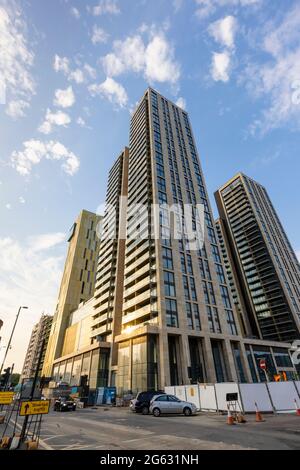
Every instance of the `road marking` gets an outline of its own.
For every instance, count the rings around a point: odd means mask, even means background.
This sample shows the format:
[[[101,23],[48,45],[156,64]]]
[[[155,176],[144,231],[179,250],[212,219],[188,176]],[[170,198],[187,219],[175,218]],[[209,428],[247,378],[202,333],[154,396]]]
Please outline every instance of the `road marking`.
[[[108,428],[112,431],[114,430],[127,433],[131,432],[136,434],[140,434],[140,430],[133,428],[132,427],[119,424],[114,424],[108,421],[101,421],[84,419],[80,418],[80,419],[72,417],[68,417],[68,421],[77,421],[77,420],[81,423],[85,423],[91,425],[99,426],[104,428]],[[154,432],[145,430],[143,428],[143,435],[146,436],[155,434]]]
[[[73,444],[65,447],[60,450],[78,450],[86,448],[91,446],[91,444],[87,445],[83,445],[78,443],[77,444]]]
[[[44,440],[40,438],[39,440],[39,444],[42,445],[40,446],[47,450],[55,450],[45,442],[44,441]],[[22,426],[18,423],[17,423],[14,421],[13,423],[15,426],[21,430],[22,430]],[[13,427],[11,422],[10,424],[9,422],[9,426]]]
[[[58,438],[60,437],[64,437],[66,435],[62,434],[64,435],[52,435],[49,437],[43,437],[44,442],[46,441],[50,441],[48,440]]]

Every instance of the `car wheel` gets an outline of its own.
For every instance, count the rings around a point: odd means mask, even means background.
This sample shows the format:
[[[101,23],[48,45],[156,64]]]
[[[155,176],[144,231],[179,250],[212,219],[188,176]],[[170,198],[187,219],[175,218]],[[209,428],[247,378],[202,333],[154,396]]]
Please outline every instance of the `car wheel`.
[[[190,408],[186,407],[187,408],[184,408],[183,412],[185,416],[191,416],[192,412]]]
[[[148,415],[149,414],[149,410],[148,406],[143,406],[142,410],[142,414],[144,415]]]
[[[159,408],[154,408],[153,410],[153,414],[155,417],[159,417],[161,414],[161,412]]]

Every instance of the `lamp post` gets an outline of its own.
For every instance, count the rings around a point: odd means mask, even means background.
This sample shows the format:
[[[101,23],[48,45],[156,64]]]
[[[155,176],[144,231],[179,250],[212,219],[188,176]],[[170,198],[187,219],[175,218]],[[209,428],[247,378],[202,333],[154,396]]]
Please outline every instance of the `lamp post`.
[[[24,306],[20,306],[16,317],[12,331],[10,337],[6,350],[3,361],[1,366],[0,373],[1,374],[3,369],[8,352],[10,348],[12,339],[15,331],[16,325],[18,321],[19,316],[22,309],[28,309],[28,307]]]

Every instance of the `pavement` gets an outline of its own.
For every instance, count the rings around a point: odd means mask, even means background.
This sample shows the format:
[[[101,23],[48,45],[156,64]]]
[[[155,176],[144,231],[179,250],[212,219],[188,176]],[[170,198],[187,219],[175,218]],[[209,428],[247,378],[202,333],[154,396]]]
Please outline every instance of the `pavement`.
[[[49,450],[212,450],[239,450],[243,449],[286,450],[300,449],[300,417],[293,414],[264,415],[265,422],[255,423],[255,415],[246,415],[247,423],[230,426],[226,425],[226,416],[214,413],[200,413],[195,416],[188,417],[175,415],[171,416],[163,416],[156,418],[151,415],[145,416],[134,413],[125,408],[116,408],[100,407],[61,413],[51,411],[43,420],[41,436],[41,448]],[[2,428],[0,424],[0,434]]]

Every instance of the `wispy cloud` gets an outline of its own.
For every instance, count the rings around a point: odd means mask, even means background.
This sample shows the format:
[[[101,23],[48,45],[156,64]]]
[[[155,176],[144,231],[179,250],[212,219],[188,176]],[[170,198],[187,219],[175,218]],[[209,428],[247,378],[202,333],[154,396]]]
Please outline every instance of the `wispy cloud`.
[[[80,164],[79,158],[62,144],[56,141],[43,142],[39,140],[30,140],[23,143],[24,150],[18,151],[14,151],[11,156],[11,163],[18,173],[25,177],[30,174],[33,166],[38,165],[43,160],[62,161],[62,170],[69,175],[72,176],[78,171]]]
[[[185,110],[186,108],[186,101],[183,97],[179,97],[176,102],[176,105]]]
[[[81,16],[80,11],[75,7],[71,7],[70,11],[72,16],[77,19],[79,19]]]
[[[222,52],[220,53],[213,53],[212,59],[211,70],[211,75],[214,81],[217,81],[228,82],[230,77],[230,66],[231,62],[230,55],[228,52]]]
[[[237,21],[235,17],[231,16],[227,16],[210,24],[208,28],[209,33],[220,46],[224,49],[220,52],[212,52],[211,71],[211,75],[214,81],[228,82],[230,78],[230,73],[232,69],[232,59],[234,54],[235,44],[235,36],[237,28]]]
[[[95,16],[98,16],[106,14],[115,15],[120,14],[121,11],[118,3],[117,0],[100,0],[100,1],[96,6],[92,7],[88,6],[88,11]]]
[[[209,33],[214,39],[218,43],[222,46],[224,46],[230,49],[234,48],[235,42],[235,35],[237,28],[237,19],[233,16],[229,15],[221,19],[210,24],[208,29]]]
[[[67,127],[69,123],[70,125],[71,120],[70,116],[64,112],[60,111],[52,112],[49,108],[46,113],[45,119],[41,125],[38,130],[42,133],[46,135],[50,134],[54,131],[56,127],[62,127],[60,126]]]
[[[96,96],[98,95],[103,97],[107,99],[112,103],[116,105],[121,108],[125,107],[128,101],[128,97],[125,88],[121,84],[117,82],[112,78],[108,77],[105,81],[99,84],[94,84],[89,87],[89,91],[92,96]]]
[[[69,81],[73,81],[78,84],[82,84],[88,82],[92,79],[96,79],[96,71],[93,67],[86,63],[80,65],[76,67],[71,67],[71,63],[70,59],[66,57],[62,57],[56,54],[53,63],[53,67],[56,72],[62,72],[66,76]]]
[[[55,91],[54,105],[60,107],[64,108],[68,108],[73,106],[75,102],[75,97],[72,86],[71,86],[66,89],[59,89]]]
[[[41,251],[48,250],[63,242],[66,238],[66,234],[64,233],[59,232],[57,233],[52,233],[33,236],[30,236],[28,239],[29,249],[33,252],[37,252]]]
[[[163,31],[154,32],[150,31],[149,41],[145,41],[141,34],[130,36],[123,40],[118,40],[113,43],[113,51],[102,58],[102,63],[107,76],[113,77],[129,71],[143,75],[146,80],[150,82],[168,82],[172,84],[177,83],[180,77],[180,67],[178,63],[175,59],[175,53],[174,49],[167,39]]]
[[[62,274],[63,258],[47,251],[45,243],[42,250],[33,250],[30,240],[18,241],[12,238],[0,238],[0,291],[1,317],[6,327],[1,331],[2,337],[2,344],[7,344],[8,334],[11,330],[18,305],[27,305],[30,310],[22,311],[12,345],[12,349],[9,354],[9,361],[15,362],[16,370],[20,371],[24,358],[20,351],[26,351],[32,327],[43,312],[53,314],[57,297],[59,284]],[[62,235],[52,234],[46,236],[52,243],[49,243],[49,248],[54,247],[54,241],[62,241]],[[41,235],[36,237],[37,241],[45,236]]]
[[[258,7],[263,4],[264,0],[194,0],[196,5],[196,16],[201,20],[209,17],[215,13],[219,8],[232,7],[241,7],[239,8],[248,7]]]
[[[106,43],[109,37],[109,36],[103,29],[96,25],[94,25],[93,30],[91,36],[91,40],[94,45],[101,43]]]
[[[8,2],[4,1],[0,7],[0,87],[2,90],[3,98],[9,97],[6,113],[14,119],[25,115],[25,111],[29,106],[30,99],[35,92],[35,82],[31,72],[34,59],[34,55],[28,45],[26,29],[26,24],[22,16],[22,12],[18,3],[14,1]]]
[[[277,26],[273,23],[269,23],[267,29],[258,39],[262,52],[269,54],[270,59],[263,63],[259,62],[250,63],[241,76],[240,83],[246,86],[252,95],[256,98],[262,98],[267,105],[260,116],[255,120],[250,128],[250,132],[264,134],[273,129],[287,125],[295,129],[300,129],[300,16],[300,6],[298,2],[286,14]]]

